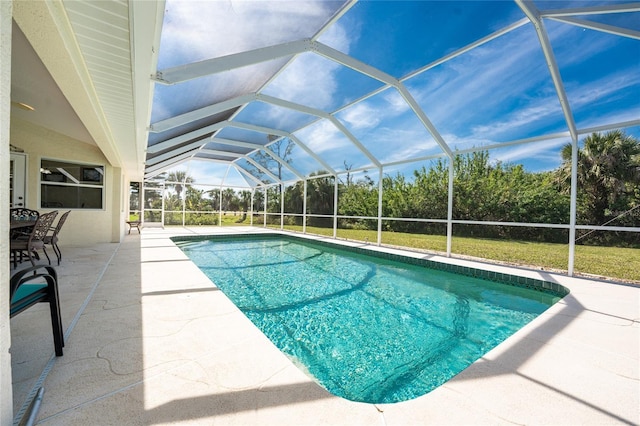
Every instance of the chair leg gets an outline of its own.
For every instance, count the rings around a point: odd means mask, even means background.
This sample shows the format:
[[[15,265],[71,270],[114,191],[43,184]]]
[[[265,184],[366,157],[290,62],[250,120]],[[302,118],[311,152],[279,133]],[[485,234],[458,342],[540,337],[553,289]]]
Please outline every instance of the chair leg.
[[[32,250],[28,250],[27,253],[26,253],[33,266],[35,267],[36,265],[34,258],[37,253],[36,252]],[[21,253],[21,262],[22,260],[22,251]]]
[[[52,246],[53,250],[56,255],[59,267],[60,263],[62,257],[60,249],[57,244],[53,243]]]
[[[44,246],[44,244],[42,248],[42,249],[48,261],[48,264],[51,265],[51,261],[48,255]]]
[[[56,311],[55,303],[51,302],[50,303],[51,317],[52,323],[53,333],[55,352],[56,356],[63,356],[64,339],[61,322],[60,321],[61,319]]]
[[[57,293],[57,282],[54,286],[54,290],[50,292],[49,299],[50,310],[52,325],[54,342],[55,352],[56,356],[63,356],[64,338],[64,333],[61,318],[59,303],[59,297]]]

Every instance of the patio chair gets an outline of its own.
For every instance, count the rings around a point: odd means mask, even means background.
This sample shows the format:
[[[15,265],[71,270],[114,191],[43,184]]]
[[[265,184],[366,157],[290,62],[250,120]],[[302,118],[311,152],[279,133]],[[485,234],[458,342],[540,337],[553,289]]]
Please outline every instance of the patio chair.
[[[35,304],[42,302],[48,302],[50,307],[50,311],[53,333],[54,346],[56,356],[63,356],[64,338],[63,329],[60,312],[59,299],[57,283],[57,273],[53,267],[44,265],[39,265],[20,270],[13,275],[10,280],[10,317],[12,318]]]
[[[71,211],[66,211],[60,218],[57,223],[55,228],[50,228],[53,232],[53,233],[44,237],[44,245],[51,245],[53,250],[57,257],[58,265],[60,265],[61,257],[61,252],[58,246],[58,235],[67,218]]]
[[[23,255],[27,255],[33,266],[36,266],[35,259],[40,259],[36,251],[41,249],[47,258],[50,266],[50,259],[45,249],[44,238],[47,234],[54,220],[58,213],[57,211],[41,214],[29,234],[24,234],[17,236],[12,236],[10,243],[10,251],[13,257],[13,267],[17,268],[17,259],[19,255],[22,262]]]

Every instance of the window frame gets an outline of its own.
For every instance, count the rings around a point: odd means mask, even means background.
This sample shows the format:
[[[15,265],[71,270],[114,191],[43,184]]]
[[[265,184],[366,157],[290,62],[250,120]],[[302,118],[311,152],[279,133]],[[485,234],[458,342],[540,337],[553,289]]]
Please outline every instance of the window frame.
[[[38,180],[38,205],[43,209],[48,209],[63,208],[67,210],[98,211],[105,211],[105,205],[107,168],[105,164],[70,160],[66,159],[59,159],[51,157],[40,157],[39,161]],[[63,187],[72,188],[88,188],[100,190],[100,207],[69,207],[43,206],[43,186]],[[94,174],[88,171],[99,168],[102,170],[102,177],[101,182],[93,182],[90,180],[78,180],[78,183],[72,182],[60,182],[58,176],[60,175],[64,176],[64,173],[57,172],[53,175],[57,178],[51,180],[43,179],[43,172],[44,166],[43,162],[50,162],[66,164],[78,168],[79,172],[79,178],[83,179],[83,177],[92,175],[95,180]],[[54,202],[49,199],[48,203]]]

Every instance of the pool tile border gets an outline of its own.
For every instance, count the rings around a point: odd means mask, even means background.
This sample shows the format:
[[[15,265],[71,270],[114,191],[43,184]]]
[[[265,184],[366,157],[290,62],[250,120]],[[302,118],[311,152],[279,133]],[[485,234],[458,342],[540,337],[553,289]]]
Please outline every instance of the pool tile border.
[[[475,268],[397,254],[348,245],[337,244],[332,242],[314,239],[310,239],[279,233],[258,233],[256,234],[199,235],[174,236],[170,238],[174,243],[184,241],[221,240],[248,240],[283,239],[335,248],[384,259],[401,262],[433,269],[486,280],[503,284],[530,289],[562,298],[570,293],[569,289],[559,284],[543,280]]]

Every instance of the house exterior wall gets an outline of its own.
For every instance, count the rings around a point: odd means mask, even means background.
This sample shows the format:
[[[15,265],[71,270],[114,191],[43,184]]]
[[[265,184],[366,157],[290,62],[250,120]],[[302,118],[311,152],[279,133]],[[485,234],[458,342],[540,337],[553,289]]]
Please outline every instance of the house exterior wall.
[[[81,163],[104,165],[105,169],[103,208],[98,210],[73,209],[60,233],[60,245],[80,246],[108,242],[119,242],[124,234],[124,228],[122,216],[123,208],[123,178],[121,169],[112,167],[97,146],[91,145],[19,119],[11,119],[11,144],[20,148],[27,154],[26,207],[45,212],[53,209],[40,208],[40,166],[42,158],[46,158]]]

